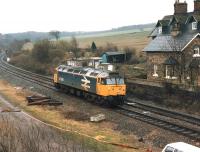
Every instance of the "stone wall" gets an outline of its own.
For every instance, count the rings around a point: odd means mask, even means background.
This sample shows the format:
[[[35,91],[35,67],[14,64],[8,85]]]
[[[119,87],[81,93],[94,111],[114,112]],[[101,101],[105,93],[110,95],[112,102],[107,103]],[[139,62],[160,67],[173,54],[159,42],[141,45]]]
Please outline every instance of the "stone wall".
[[[153,102],[159,105],[164,105],[167,107],[175,107],[186,110],[194,112],[199,112],[200,104],[200,92],[198,91],[189,91],[178,89],[180,88],[176,85],[170,85],[172,84],[166,85],[164,83],[163,87],[153,86],[149,85],[145,85],[132,82],[128,82],[127,85],[127,96],[135,98],[136,97],[141,99],[148,103],[149,102]]]

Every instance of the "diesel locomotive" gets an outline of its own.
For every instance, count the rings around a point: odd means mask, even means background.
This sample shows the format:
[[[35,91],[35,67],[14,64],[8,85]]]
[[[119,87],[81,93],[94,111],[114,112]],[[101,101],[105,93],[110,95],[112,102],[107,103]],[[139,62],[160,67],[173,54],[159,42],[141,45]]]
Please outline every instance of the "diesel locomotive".
[[[104,103],[110,105],[119,105],[124,103],[124,98],[126,94],[126,86],[124,82],[124,78],[119,75],[119,73],[105,70],[91,68],[89,67],[75,67],[64,65],[60,65],[55,69],[54,78],[53,77],[54,84],[57,89],[61,89],[69,93],[77,95],[75,96],[80,96],[92,101],[97,102]]]

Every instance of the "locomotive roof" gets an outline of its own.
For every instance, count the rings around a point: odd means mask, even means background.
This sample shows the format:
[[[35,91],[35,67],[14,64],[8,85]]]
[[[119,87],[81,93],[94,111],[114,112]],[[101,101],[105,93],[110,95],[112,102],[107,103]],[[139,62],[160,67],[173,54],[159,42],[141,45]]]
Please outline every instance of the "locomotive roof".
[[[64,65],[61,65],[57,67],[57,69],[59,72],[68,73],[72,73],[78,75],[84,75],[90,77],[103,77],[101,78],[109,77],[110,74],[114,72],[106,70],[92,68],[90,67],[76,67]]]

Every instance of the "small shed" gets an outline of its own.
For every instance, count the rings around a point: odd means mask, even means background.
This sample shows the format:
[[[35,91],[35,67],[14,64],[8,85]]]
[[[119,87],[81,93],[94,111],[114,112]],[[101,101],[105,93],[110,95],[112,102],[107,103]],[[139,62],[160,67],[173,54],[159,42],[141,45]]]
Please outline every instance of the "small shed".
[[[82,58],[72,59],[68,59],[66,62],[67,65],[72,66],[88,66],[96,68],[98,68],[98,67],[100,64],[102,60],[102,58],[100,57],[91,57],[89,58]]]
[[[126,59],[126,54],[123,52],[105,52],[101,55],[102,59],[102,63],[124,63]]]

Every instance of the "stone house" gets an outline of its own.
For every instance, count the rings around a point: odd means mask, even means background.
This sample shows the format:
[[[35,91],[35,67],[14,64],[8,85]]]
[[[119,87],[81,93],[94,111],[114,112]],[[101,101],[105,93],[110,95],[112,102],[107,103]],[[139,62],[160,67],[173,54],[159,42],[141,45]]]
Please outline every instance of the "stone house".
[[[200,0],[194,0],[194,12],[187,12],[187,3],[176,0],[174,7],[174,14],[165,16],[164,15],[163,19],[158,21],[154,29],[149,36],[153,39],[144,49],[146,53],[147,59],[147,80],[154,80],[165,81],[173,83],[183,84],[200,85],[200,24]]]

